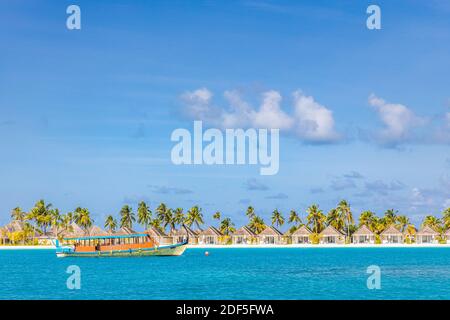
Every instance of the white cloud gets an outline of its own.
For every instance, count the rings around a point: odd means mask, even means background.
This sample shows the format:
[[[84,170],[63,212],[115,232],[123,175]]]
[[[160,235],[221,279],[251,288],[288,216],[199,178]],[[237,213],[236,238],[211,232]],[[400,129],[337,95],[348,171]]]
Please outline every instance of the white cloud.
[[[237,91],[224,91],[224,97],[229,104],[227,109],[213,106],[212,101],[212,94],[207,88],[202,88],[182,95],[182,99],[186,105],[185,113],[189,118],[204,121],[208,124],[222,128],[244,128],[248,127],[261,128],[275,128],[287,132],[292,132],[299,136],[302,140],[309,142],[332,142],[338,140],[339,136],[335,129],[335,124],[332,112],[325,107],[316,102],[313,97],[303,95],[300,91],[294,92],[294,114],[290,115],[283,111],[281,105],[282,97],[279,92],[272,90],[262,93],[262,102],[258,109],[253,108],[250,104],[243,100]]]
[[[374,107],[385,127],[379,131],[378,136],[380,142],[388,144],[394,144],[406,141],[410,138],[411,130],[415,127],[421,126],[425,124],[425,119],[417,116],[414,112],[404,105],[400,104],[387,103],[382,99],[373,94],[369,96],[369,104]]]
[[[326,108],[315,101],[313,97],[304,95],[299,90],[294,93],[295,108],[296,128],[297,133],[303,138],[314,141],[321,142],[336,140],[340,137],[335,130],[335,124],[332,111]]]

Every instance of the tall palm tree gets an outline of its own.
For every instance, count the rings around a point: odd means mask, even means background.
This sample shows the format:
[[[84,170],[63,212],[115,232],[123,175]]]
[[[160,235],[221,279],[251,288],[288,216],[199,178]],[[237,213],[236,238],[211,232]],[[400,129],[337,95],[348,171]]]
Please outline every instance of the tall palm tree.
[[[372,226],[376,219],[376,216],[374,212],[367,210],[361,213],[359,217],[359,226],[365,225],[369,227],[369,228]]]
[[[395,223],[397,218],[397,211],[396,211],[393,209],[389,209],[385,212],[384,217],[386,225],[387,226],[388,226]]]
[[[271,220],[272,224],[272,226],[276,224],[277,226],[278,227],[283,225],[284,223],[284,218],[280,212],[276,209],[275,209],[272,214]]]
[[[17,208],[12,209],[11,214],[11,218],[14,220],[22,222],[26,219],[26,212],[25,212],[19,207],[15,207]]]
[[[246,215],[249,219],[251,219],[256,215],[255,212],[254,208],[251,206],[250,206],[247,208]]]
[[[302,224],[302,220],[301,219],[295,210],[291,210],[290,213],[288,222],[291,223],[292,223],[297,226],[300,226]]]
[[[170,233],[171,232],[175,229],[176,225],[176,224],[173,213],[172,209],[168,208],[165,215],[164,227],[165,229],[168,225],[169,226]]]
[[[400,215],[396,217],[397,225],[399,228],[400,226],[400,231],[403,233],[410,224],[410,221],[408,217],[404,215]]]
[[[342,215],[338,209],[334,208],[330,210],[327,215],[326,220],[327,225],[331,225],[332,226],[336,229],[340,231],[344,229],[345,223],[344,219]]]
[[[108,230],[109,234],[110,234],[114,233],[117,227],[117,222],[112,215],[108,215],[105,221],[104,227]]]
[[[448,208],[444,210],[442,215],[443,215],[442,221],[443,221],[445,228],[445,229],[449,229],[450,227],[450,208]]]
[[[262,232],[266,227],[266,226],[263,219],[260,217],[256,215],[253,215],[248,226],[255,234],[258,234]]]
[[[424,219],[422,225],[422,227],[428,226],[436,230],[436,231],[440,229],[441,229],[441,220],[438,218],[432,215],[427,215]]]
[[[136,219],[131,207],[127,205],[124,205],[121,210],[120,213],[120,218],[121,216],[120,222],[120,226],[121,228],[125,227],[131,229],[132,229],[133,223]]]
[[[63,227],[63,218],[59,211],[59,209],[55,208],[50,211],[50,224],[54,232],[57,238],[60,232]]]
[[[176,208],[174,212],[174,216],[173,221],[174,219],[175,224],[180,226],[184,224],[185,218],[182,208]]]
[[[167,207],[166,204],[162,203],[160,203],[160,205],[156,208],[156,212],[158,219],[162,222],[166,220]]]
[[[52,204],[46,204],[44,200],[40,199],[31,210],[32,215],[36,221],[36,223],[41,229],[42,227],[42,231],[45,235],[47,232],[47,227],[50,226],[51,220],[50,213],[52,206]]]
[[[85,232],[85,233],[89,235],[89,230],[93,223],[94,222],[90,215],[89,209],[85,208],[77,207],[74,211],[74,219],[75,223],[79,225]]]
[[[322,211],[323,210],[320,210],[318,205],[314,204],[307,209],[307,218],[308,224],[311,228],[313,232],[317,234],[321,232],[323,229],[324,224],[326,218]]]
[[[144,226],[145,230],[147,230],[147,229],[152,217],[151,214],[152,214],[151,211],[147,205],[144,201],[141,201],[138,206],[137,216],[138,218],[138,223]]]
[[[200,230],[200,225],[204,224],[203,218],[203,214],[201,212],[201,208],[197,207],[199,206],[195,206],[188,210],[185,223],[190,227],[195,223]]]
[[[230,218],[226,218],[222,220],[220,226],[220,231],[224,234],[228,236],[231,233],[235,232],[236,228],[235,230],[234,224],[231,220]]]
[[[213,218],[213,219],[220,220],[221,218],[221,213],[218,211],[214,213]]]
[[[354,222],[353,217],[349,203],[345,200],[343,200],[338,204],[338,208],[337,208],[344,220],[346,225],[347,237],[347,239],[350,239],[350,227]]]

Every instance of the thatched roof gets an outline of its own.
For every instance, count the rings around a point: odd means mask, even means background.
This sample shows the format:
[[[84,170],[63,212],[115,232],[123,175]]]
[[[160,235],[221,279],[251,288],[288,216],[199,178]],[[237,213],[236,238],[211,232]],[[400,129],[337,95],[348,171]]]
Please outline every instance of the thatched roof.
[[[24,230],[25,223],[21,221],[15,220],[12,221],[3,227],[3,229],[7,232],[19,232]]]
[[[372,236],[375,234],[365,225],[361,225],[353,234],[353,236],[364,236],[369,235],[367,236]]]
[[[302,226],[294,232],[293,231],[292,236],[308,236],[312,233],[309,228],[304,225]]]
[[[244,236],[255,237],[256,235],[249,227],[245,226],[244,226],[240,228],[233,233],[232,232],[232,236]]]
[[[116,235],[128,235],[137,233],[133,230],[127,227],[123,227],[121,228],[115,232],[113,233]]]
[[[382,235],[396,235],[401,236],[403,235],[402,232],[397,229],[394,225],[390,225],[389,227],[384,230],[381,234]]]
[[[439,234],[439,232],[438,232],[429,226],[428,225],[424,227],[421,230],[416,233],[416,235],[421,236],[431,235],[432,236],[438,236]]]
[[[67,230],[63,231],[62,230],[61,236],[68,238],[76,237],[80,237],[85,235],[85,233],[83,229],[77,224],[74,222],[72,222]]]
[[[205,230],[202,231],[198,233],[198,235],[209,236],[222,236],[222,234],[218,229],[213,226],[211,226]]]
[[[265,236],[282,236],[283,234],[278,230],[275,227],[271,226],[267,226],[266,224],[266,228],[258,235]]]
[[[153,226],[150,226],[145,232],[149,234],[150,236],[157,237],[166,237],[167,235],[161,230]]]
[[[182,225],[179,230],[175,229],[169,233],[169,235],[174,236],[183,236],[196,237],[197,235],[198,234],[186,225]]]
[[[344,234],[340,231],[334,228],[332,225],[328,225],[320,234],[322,236],[344,236]]]
[[[99,227],[95,225],[89,228],[87,234],[90,236],[98,236],[107,235],[107,232],[102,229]]]

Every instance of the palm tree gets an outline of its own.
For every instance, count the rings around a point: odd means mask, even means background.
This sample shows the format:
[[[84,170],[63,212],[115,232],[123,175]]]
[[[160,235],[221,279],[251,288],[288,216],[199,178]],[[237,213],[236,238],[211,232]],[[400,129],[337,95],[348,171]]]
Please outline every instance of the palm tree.
[[[214,213],[213,218],[213,219],[220,220],[221,218],[221,213],[218,211]]]
[[[297,226],[298,226],[302,225],[302,221],[301,219],[295,210],[291,210],[290,213],[289,219],[288,221],[289,223],[293,223]]]
[[[272,224],[272,227],[275,223],[277,226],[277,227],[282,226],[284,223],[284,218],[280,212],[276,209],[275,209],[272,214],[271,220]]]
[[[359,226],[365,225],[371,228],[376,220],[376,216],[374,212],[367,210],[368,211],[364,211],[360,214],[359,221]],[[373,231],[372,228],[371,230]]]
[[[63,227],[63,218],[59,211],[60,210],[56,208],[51,210],[50,211],[50,224],[52,227],[56,237],[58,237],[59,233]]]
[[[443,216],[442,220],[445,226],[445,229],[449,229],[450,227],[450,208],[446,208],[448,209],[445,209],[442,215],[443,215]]]
[[[127,205],[124,205],[121,210],[120,213],[121,218],[120,221],[120,227],[122,228],[126,227],[127,228],[132,229],[133,222],[135,221],[135,216],[133,212],[131,207]]]
[[[220,227],[220,231],[224,234],[228,236],[231,233],[235,232],[236,228],[235,230],[234,224],[231,220],[230,218],[225,218],[225,219],[221,221]]]
[[[109,235],[110,234],[114,233],[117,227],[117,222],[112,215],[108,215],[105,221],[104,227],[109,231]]]
[[[194,206],[187,212],[186,223],[190,228],[194,222],[200,230],[200,224],[204,224],[203,217],[201,210],[202,209],[197,206]]]
[[[17,208],[12,209],[11,214],[11,218],[14,220],[22,222],[26,219],[26,212],[25,212],[19,207],[15,207]]]
[[[397,226],[400,227],[400,231],[403,233],[410,224],[410,221],[408,217],[404,215],[399,215],[401,216],[397,216],[396,220],[397,222]]]
[[[143,201],[141,201],[138,206],[137,217],[138,215],[138,223],[144,226],[144,227],[146,231],[151,220],[151,212],[149,208],[145,202]]]
[[[427,215],[424,219],[423,224],[422,222],[422,227],[428,226],[436,230],[436,231],[441,229],[441,220],[438,218],[432,215]]]
[[[338,208],[337,208],[340,213],[341,216],[345,222],[346,226],[347,234],[347,239],[350,239],[350,225],[354,223],[353,218],[349,203],[345,200],[343,200],[338,204]]]
[[[165,229],[168,225],[171,232],[175,229],[176,225],[176,224],[173,213],[172,209],[168,208],[165,215],[164,227]]]
[[[41,229],[42,227],[42,231],[45,235],[47,232],[47,227],[50,225],[51,221],[50,213],[52,205],[53,204],[45,204],[45,200],[40,199],[31,210],[32,215],[36,221],[36,223]]]
[[[160,221],[165,221],[166,219],[167,208],[166,204],[162,203],[160,203],[160,204],[156,209],[157,216]]]
[[[308,225],[311,226],[312,231],[317,234],[321,232],[323,230],[323,226],[326,218],[323,213],[322,210],[320,210],[318,205],[314,204],[307,209],[307,217]]]
[[[182,208],[176,208],[174,212],[174,217],[173,219],[175,224],[180,226],[184,224],[185,219]]]
[[[78,224],[89,236],[89,230],[92,225],[94,221],[91,219],[89,210],[86,208],[77,207],[74,211],[74,220],[76,224]]]
[[[332,226],[339,231],[343,229],[345,225],[344,219],[339,210],[335,208],[334,208],[330,210],[327,215],[326,220],[327,225],[331,225]]]
[[[396,215],[397,213],[398,212],[393,209],[388,209],[385,213],[384,215],[385,221],[386,226],[388,226],[395,223],[396,221],[397,215]]]
[[[249,219],[251,219],[256,215],[253,207],[251,206],[250,205],[247,209],[246,214]]]
[[[258,234],[262,232],[266,227],[266,226],[263,219],[255,215],[254,214],[248,226],[255,234]]]

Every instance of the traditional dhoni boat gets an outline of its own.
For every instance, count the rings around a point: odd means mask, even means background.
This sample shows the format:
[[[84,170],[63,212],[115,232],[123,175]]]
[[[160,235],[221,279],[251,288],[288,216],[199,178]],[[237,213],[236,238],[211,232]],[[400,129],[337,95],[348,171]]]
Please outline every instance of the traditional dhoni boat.
[[[89,236],[69,238],[64,238],[62,244],[56,239],[56,253],[57,257],[108,257],[153,256],[177,256],[182,255],[186,248],[188,240],[179,243],[159,246],[148,233],[133,233],[135,234],[119,235]]]

